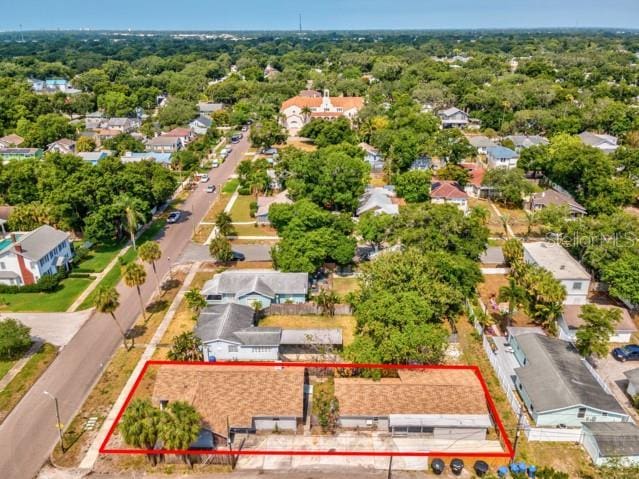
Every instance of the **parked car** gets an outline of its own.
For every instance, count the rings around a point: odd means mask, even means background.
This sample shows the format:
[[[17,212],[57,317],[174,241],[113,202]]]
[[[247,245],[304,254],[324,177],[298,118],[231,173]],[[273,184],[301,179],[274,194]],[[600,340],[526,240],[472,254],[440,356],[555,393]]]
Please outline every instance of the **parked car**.
[[[215,192],[216,188],[215,185],[208,185],[206,188],[206,192],[208,193],[212,193]]]
[[[243,131],[241,132],[245,132],[248,131],[248,127],[249,126],[245,125],[243,126],[242,126],[241,130]]]
[[[206,174],[204,174],[200,176],[200,181],[201,183],[205,183],[209,181],[209,176]]]
[[[232,260],[235,261],[243,261],[245,260],[245,256],[243,253],[235,251],[232,251]]]
[[[622,347],[614,348],[612,352],[613,357],[618,360],[622,362],[635,360],[639,360],[639,345],[634,344],[630,344]]]
[[[238,134],[231,136],[231,143],[235,144],[239,143],[241,139],[241,135],[236,135]]]
[[[213,168],[218,168],[219,166],[219,161],[215,160],[213,160],[212,165]]]
[[[167,218],[167,223],[171,224],[176,223],[180,220],[181,216],[181,212],[177,211],[174,211],[169,214]]]

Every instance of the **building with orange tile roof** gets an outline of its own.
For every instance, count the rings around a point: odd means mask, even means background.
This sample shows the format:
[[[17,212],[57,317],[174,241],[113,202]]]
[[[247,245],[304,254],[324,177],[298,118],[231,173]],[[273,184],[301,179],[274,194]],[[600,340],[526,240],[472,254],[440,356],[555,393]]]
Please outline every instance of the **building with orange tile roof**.
[[[437,204],[453,204],[459,208],[462,212],[466,213],[468,210],[468,196],[464,189],[463,190],[457,182],[448,180],[433,180],[431,187],[431,202]]]
[[[330,120],[341,117],[345,117],[352,121],[357,115],[364,105],[364,97],[331,97],[328,90],[324,90],[323,96],[314,96],[308,95],[305,90],[299,95],[289,99],[283,102],[280,111],[284,115],[283,126],[288,130],[291,135],[296,135],[302,127],[313,119],[318,118]]]

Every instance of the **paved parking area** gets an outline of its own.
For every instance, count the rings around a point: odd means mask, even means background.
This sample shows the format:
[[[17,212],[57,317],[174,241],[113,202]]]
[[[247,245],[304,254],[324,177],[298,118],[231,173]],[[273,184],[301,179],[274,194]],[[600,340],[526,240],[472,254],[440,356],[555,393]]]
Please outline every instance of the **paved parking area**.
[[[271,261],[270,253],[271,245],[255,244],[240,244],[233,242],[232,249],[245,255],[246,261]],[[176,260],[177,263],[185,263],[203,261],[211,261],[212,259],[207,245],[203,245],[190,242],[181,255]]]
[[[369,434],[344,433],[336,436],[276,435],[268,435],[253,447],[260,450],[283,451],[291,450],[304,451],[364,451],[368,452],[379,451],[403,451],[408,452],[446,451],[459,452],[461,456],[465,452],[503,452],[502,445],[497,441],[463,440],[450,440],[419,437],[391,437],[386,434]],[[237,466],[238,469],[284,470],[289,469],[314,469],[332,467],[353,467],[374,470],[388,470],[389,458],[382,456],[279,456],[257,456],[240,456]],[[428,457],[394,457],[392,469],[422,471],[428,467]]]
[[[59,347],[66,345],[93,313],[93,309],[83,311],[71,313],[15,313],[13,312],[0,314],[0,319],[12,318],[31,328],[31,337],[45,341]]]
[[[616,360],[610,355],[598,361],[596,371],[601,376],[608,386],[613,395],[633,418],[639,424],[639,415],[637,411],[632,405],[629,398],[625,392],[628,382],[623,372],[639,367],[639,361],[620,362]]]

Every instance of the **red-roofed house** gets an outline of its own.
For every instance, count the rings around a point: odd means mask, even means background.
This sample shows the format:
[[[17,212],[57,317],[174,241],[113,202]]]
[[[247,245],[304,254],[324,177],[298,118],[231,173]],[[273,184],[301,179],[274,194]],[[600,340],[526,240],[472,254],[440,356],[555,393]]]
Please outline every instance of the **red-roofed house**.
[[[434,180],[431,185],[431,202],[437,204],[453,204],[459,208],[465,215],[468,210],[468,194],[461,188],[457,182],[448,180]]]
[[[466,169],[470,173],[470,178],[464,189],[469,196],[476,198],[482,198],[488,196],[488,187],[482,185],[486,170],[486,169],[479,165],[474,163],[461,163],[460,166]]]
[[[163,133],[161,136],[174,138],[178,139],[182,147],[184,147],[190,143],[196,136],[193,130],[189,128],[182,128],[178,127],[173,129],[168,132]]]
[[[298,95],[283,102],[280,111],[284,115],[283,126],[288,130],[291,135],[296,135],[302,127],[314,118],[326,119],[330,120],[341,117],[345,117],[351,120],[355,118],[364,105],[364,97],[329,97],[329,90],[324,90],[323,96],[318,96]]]

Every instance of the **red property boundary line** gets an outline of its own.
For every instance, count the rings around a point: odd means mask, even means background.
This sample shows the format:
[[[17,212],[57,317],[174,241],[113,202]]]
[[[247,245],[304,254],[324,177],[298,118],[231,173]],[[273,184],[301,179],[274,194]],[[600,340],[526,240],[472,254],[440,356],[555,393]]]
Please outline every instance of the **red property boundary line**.
[[[466,457],[495,459],[499,458],[510,459],[514,457],[513,448],[484,379],[478,367],[474,365],[411,365],[377,364],[333,363],[299,362],[272,362],[238,361],[198,362],[148,360],[140,373],[100,447],[99,452],[103,454],[159,454],[194,455],[202,454],[211,455],[256,455],[289,456],[351,456],[414,457]],[[218,367],[235,366],[324,368],[387,369],[391,370],[404,369],[426,370],[433,369],[468,370],[473,371],[478,379],[483,390],[490,412],[506,450],[501,452],[461,452],[439,451],[412,452],[408,451],[347,451],[325,450],[321,451],[297,450],[240,450],[236,451],[222,450],[173,450],[155,449],[151,450],[141,449],[111,449],[107,446],[121,418],[132,399],[149,367],[150,366],[173,365]]]

